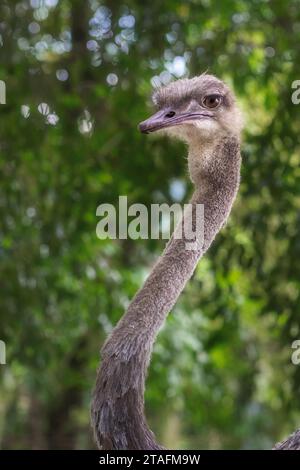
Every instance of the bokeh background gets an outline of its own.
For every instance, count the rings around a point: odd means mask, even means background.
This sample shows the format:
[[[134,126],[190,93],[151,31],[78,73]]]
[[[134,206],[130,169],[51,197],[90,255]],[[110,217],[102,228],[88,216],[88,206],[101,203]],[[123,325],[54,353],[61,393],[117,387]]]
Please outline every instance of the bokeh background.
[[[300,197],[299,106],[291,104],[292,82],[300,77],[300,2],[227,0],[102,1],[94,0],[0,0],[0,79],[7,83],[7,105],[0,105],[0,337],[7,345],[7,366],[0,366],[0,445],[4,449],[94,448],[89,422],[90,395],[99,358],[99,350],[106,336],[121,315],[164,246],[166,241],[99,240],[96,236],[96,207],[103,202],[117,204],[119,195],[128,195],[128,203],[186,202],[192,189],[187,179],[185,151],[183,144],[139,135],[136,125],[149,114],[151,88],[178,78],[208,71],[228,81],[235,89],[245,115],[242,184],[230,221],[204,257],[157,339],[147,383],[146,402],[148,421],[164,445],[171,448],[268,448],[300,425],[300,367],[291,364],[292,342],[300,338],[299,323],[300,243]]]

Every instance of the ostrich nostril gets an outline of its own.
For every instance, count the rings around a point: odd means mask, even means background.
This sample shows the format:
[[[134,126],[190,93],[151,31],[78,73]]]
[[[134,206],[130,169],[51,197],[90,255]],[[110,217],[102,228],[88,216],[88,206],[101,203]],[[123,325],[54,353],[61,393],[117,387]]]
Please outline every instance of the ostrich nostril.
[[[169,111],[165,116],[166,118],[170,118],[174,116],[175,116],[176,113],[173,111]]]

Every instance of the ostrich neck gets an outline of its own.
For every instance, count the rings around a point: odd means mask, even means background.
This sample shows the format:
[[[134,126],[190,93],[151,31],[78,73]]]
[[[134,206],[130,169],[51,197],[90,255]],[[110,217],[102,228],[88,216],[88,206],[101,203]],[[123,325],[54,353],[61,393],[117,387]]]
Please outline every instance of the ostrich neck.
[[[153,435],[147,426],[144,416],[144,402],[143,397],[145,376],[155,338],[168,313],[193,273],[198,261],[208,248],[228,217],[239,186],[240,164],[239,141],[234,137],[226,137],[216,144],[198,150],[194,144],[189,151],[189,168],[195,187],[195,191],[190,201],[194,210],[197,204],[204,204],[204,225],[203,242],[194,250],[186,250],[186,238],[177,239],[173,236],[143,286],[131,302],[126,313],[116,326],[102,350],[102,363],[97,379],[92,414],[96,437],[100,446],[106,449],[155,449],[160,448],[156,443]],[[187,221],[183,218],[183,224]]]

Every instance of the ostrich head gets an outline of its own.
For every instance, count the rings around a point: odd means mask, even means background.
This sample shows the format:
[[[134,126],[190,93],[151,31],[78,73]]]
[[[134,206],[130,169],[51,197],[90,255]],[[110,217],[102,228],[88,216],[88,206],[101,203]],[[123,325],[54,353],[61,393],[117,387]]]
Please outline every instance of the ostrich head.
[[[200,142],[215,141],[228,135],[239,135],[241,128],[241,114],[236,106],[234,97],[231,91],[222,81],[211,75],[204,74],[190,79],[183,79],[173,82],[166,86],[155,91],[153,95],[153,101],[158,111],[148,119],[139,124],[140,132],[147,133],[159,131],[178,138],[185,141],[191,145],[195,142],[198,146]]]

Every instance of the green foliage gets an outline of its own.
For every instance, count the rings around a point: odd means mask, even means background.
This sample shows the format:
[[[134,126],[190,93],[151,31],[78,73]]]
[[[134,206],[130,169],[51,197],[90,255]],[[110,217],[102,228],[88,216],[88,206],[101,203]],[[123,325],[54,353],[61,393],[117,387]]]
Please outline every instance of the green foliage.
[[[0,8],[0,77],[7,85],[7,105],[1,105],[0,152],[0,327],[0,338],[7,343],[7,366],[0,366],[0,440],[2,448],[87,448],[93,446],[89,425],[89,403],[101,344],[128,304],[164,243],[155,241],[99,241],[95,235],[97,206],[102,202],[117,203],[119,195],[128,195],[129,203],[172,202],[171,181],[186,179],[185,151],[182,145],[144,137],[136,131],[136,124],[145,117],[152,84],[187,75],[191,76],[208,70],[233,84],[245,114],[242,187],[230,221],[201,263],[158,338],[147,384],[146,404],[149,421],[164,443],[170,447],[211,448],[266,448],[299,425],[300,368],[291,364],[291,342],[299,337],[300,224],[299,107],[291,103],[291,83],[300,77],[300,24],[299,1],[279,2],[234,0],[136,1],[102,3],[97,0],[23,1],[2,0]]]

